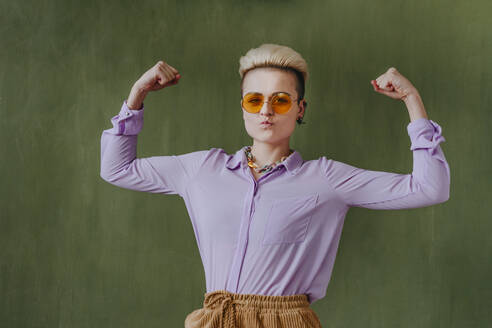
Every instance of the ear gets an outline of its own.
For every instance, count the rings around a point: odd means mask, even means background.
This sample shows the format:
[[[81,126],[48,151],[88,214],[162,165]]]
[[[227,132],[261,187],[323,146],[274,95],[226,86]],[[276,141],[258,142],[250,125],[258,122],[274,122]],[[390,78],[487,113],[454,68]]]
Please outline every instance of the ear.
[[[307,100],[306,102],[304,98],[299,104],[299,115],[300,113],[303,117],[304,116],[306,108],[307,108]]]

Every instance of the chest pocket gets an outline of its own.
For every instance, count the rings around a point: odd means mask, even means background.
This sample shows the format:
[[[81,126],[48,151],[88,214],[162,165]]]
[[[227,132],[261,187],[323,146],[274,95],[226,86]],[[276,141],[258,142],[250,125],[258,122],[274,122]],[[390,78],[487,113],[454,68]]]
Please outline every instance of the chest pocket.
[[[302,242],[305,238],[307,233],[310,220],[315,210],[318,194],[303,196],[298,196],[280,199],[275,200],[272,204],[267,218],[267,222],[262,242],[263,245],[286,243]]]

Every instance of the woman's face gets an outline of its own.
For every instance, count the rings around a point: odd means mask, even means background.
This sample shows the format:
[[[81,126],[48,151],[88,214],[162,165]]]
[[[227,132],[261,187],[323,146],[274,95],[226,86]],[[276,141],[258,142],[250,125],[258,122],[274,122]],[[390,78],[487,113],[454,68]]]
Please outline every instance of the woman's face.
[[[303,101],[298,106],[297,101],[298,95],[296,89],[296,77],[294,73],[288,72],[279,69],[267,67],[269,68],[256,68],[246,73],[243,82],[243,87],[242,96],[250,92],[258,92],[263,94],[267,101],[273,93],[280,92],[286,92],[291,95],[292,101],[291,107],[286,113],[280,114],[276,113],[271,107],[270,102],[265,102],[258,113],[249,113],[243,109],[243,117],[247,133],[254,139],[258,141],[275,144],[281,143],[287,139],[287,143],[290,136],[294,131],[297,119],[300,115],[304,115]],[[273,122],[272,126],[260,123],[266,120]]]

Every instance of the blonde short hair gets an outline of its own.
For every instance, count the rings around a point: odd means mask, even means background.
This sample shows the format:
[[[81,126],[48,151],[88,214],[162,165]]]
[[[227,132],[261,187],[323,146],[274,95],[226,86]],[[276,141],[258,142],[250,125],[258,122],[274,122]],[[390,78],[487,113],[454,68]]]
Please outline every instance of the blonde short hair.
[[[270,67],[277,68],[294,73],[297,79],[296,88],[298,95],[298,103],[304,98],[305,84],[309,76],[307,63],[301,55],[290,47],[276,44],[266,43],[256,48],[250,49],[245,55],[240,57],[239,62],[239,72],[241,79],[241,97],[243,90],[243,84],[244,78],[247,72],[253,69],[261,67]]]
[[[265,43],[258,47],[250,49],[245,55],[240,57],[239,64],[240,62],[239,73],[242,80],[245,74],[250,70],[259,67],[267,67],[290,68],[297,71],[302,74],[304,84],[306,82],[309,76],[307,63],[299,53],[289,47],[277,44]]]

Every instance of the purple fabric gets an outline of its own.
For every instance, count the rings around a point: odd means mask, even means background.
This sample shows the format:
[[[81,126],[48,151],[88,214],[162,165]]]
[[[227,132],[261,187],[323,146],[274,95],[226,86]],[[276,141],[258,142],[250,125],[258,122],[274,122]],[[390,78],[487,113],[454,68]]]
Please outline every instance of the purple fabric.
[[[421,118],[409,123],[407,127],[413,155],[413,173],[407,174],[366,170],[322,156],[315,160],[304,161],[297,150],[281,164],[255,182],[247,163],[243,147],[230,155],[220,148],[213,148],[177,155],[137,158],[137,135],[142,130],[144,109],[130,110],[124,101],[119,114],[110,119],[114,127],[103,131],[101,138],[101,177],[106,181],[121,188],[163,194],[177,194],[183,198],[191,220],[204,268],[207,292],[223,289],[236,293],[271,295],[307,294],[311,303],[324,297],[331,275],[346,213],[351,206],[382,210],[419,208],[445,202],[449,198],[450,182],[450,170],[440,145],[445,140],[441,133],[441,127],[432,120]]]

